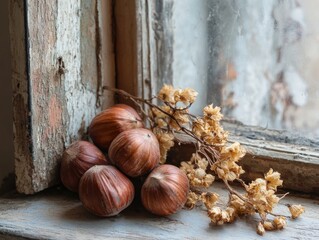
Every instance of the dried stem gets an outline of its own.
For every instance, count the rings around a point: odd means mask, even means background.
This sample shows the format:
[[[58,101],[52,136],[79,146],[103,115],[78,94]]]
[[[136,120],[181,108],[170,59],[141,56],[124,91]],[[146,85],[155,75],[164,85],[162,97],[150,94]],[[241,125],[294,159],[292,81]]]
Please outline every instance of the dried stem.
[[[223,179],[223,181],[228,190],[231,194],[235,195],[243,201],[248,203],[253,206],[253,204],[248,201],[244,196],[235,190],[229,185],[228,181]]]
[[[271,212],[268,212],[266,213],[275,217],[280,217],[291,218],[291,216],[284,215],[280,214],[276,214]]]

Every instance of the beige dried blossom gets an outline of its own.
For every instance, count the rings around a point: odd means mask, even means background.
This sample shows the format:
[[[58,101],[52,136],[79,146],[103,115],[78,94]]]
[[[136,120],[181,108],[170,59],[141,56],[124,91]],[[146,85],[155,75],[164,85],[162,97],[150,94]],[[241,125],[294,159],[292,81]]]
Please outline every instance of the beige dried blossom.
[[[216,145],[224,144],[227,142],[228,132],[224,131],[219,122],[217,122],[211,119],[206,117],[203,118],[197,118],[193,121],[192,128],[192,132],[198,137],[206,142],[207,144],[212,145]]]
[[[212,164],[211,170],[215,171],[219,178],[229,181],[233,181],[241,175],[244,171],[241,166],[237,165],[235,162],[231,161],[225,161],[223,162],[218,162],[213,165]]]
[[[160,118],[156,120],[157,126],[160,128],[166,128],[168,125],[166,121],[164,119]]]
[[[227,214],[228,212],[229,218],[229,223],[233,222],[236,218],[237,217],[237,213],[235,208],[231,207],[227,207],[226,210]]]
[[[286,226],[286,218],[283,216],[277,216],[279,217],[275,217],[273,221],[273,223],[276,228],[277,229],[281,230],[282,229]]]
[[[196,162],[196,163],[198,167],[206,171],[207,168],[209,163],[208,162],[206,159],[202,158],[200,159]]]
[[[264,221],[263,224],[265,230],[267,231],[271,231],[276,229],[276,228],[272,222],[270,221]]]
[[[188,195],[187,200],[185,204],[185,206],[186,208],[193,209],[198,201],[200,197],[200,196],[195,193],[196,192],[190,191]]]
[[[257,229],[256,230],[259,235],[263,236],[265,232],[265,229],[262,223],[260,221],[257,226]]]
[[[204,179],[204,178],[206,175],[206,171],[205,170],[201,168],[197,168],[195,171],[195,177],[199,179]]]
[[[198,94],[196,91],[190,88],[186,88],[182,90],[180,89],[175,91],[174,96],[175,103],[176,102],[182,102],[186,105],[193,104],[191,103],[195,102],[196,98]]]
[[[208,215],[211,220],[212,223],[217,225],[221,225],[225,223],[229,223],[232,222],[233,218],[233,216],[230,216],[231,211],[223,210],[219,207],[214,206],[208,210]]]
[[[216,193],[209,192],[205,192],[201,194],[201,201],[203,202],[207,209],[211,209],[215,205],[219,198],[219,195]]]
[[[202,182],[202,185],[207,188],[207,187],[211,186],[215,179],[215,178],[214,176],[210,174],[206,174]]]
[[[184,171],[186,174],[189,180],[190,185],[194,187],[203,187],[207,188],[208,187],[214,182],[215,178],[212,174],[208,174],[206,171],[208,165],[208,161],[206,159],[202,158],[196,153],[194,153],[191,158],[190,161],[186,162],[181,162],[181,166],[180,169]]]
[[[305,212],[305,208],[301,205],[288,205],[289,210],[293,219],[298,218],[301,214]]]
[[[278,186],[282,186],[283,182],[280,178],[280,173],[278,172],[274,172],[273,169],[271,169],[266,173],[265,178],[266,182],[267,180],[267,188],[270,189],[271,189],[276,191]]]
[[[264,214],[268,212],[271,212],[272,210],[279,201],[279,198],[274,194],[276,193],[272,190],[268,190],[267,187],[267,182],[266,180],[261,178],[257,178],[257,179],[251,182],[246,188],[247,193],[246,195],[250,203],[252,203],[256,209],[257,209],[260,214]]]
[[[211,170],[215,171],[219,178],[230,181],[234,181],[236,179],[240,177],[240,175],[244,173],[244,171],[241,166],[240,167],[237,163],[246,153],[244,148],[237,142],[236,142],[231,145],[227,147],[223,147],[221,150],[220,160],[211,166]]]
[[[181,165],[180,169],[182,170],[187,174],[194,172],[194,166],[190,161],[188,162],[183,161],[180,165]]]
[[[266,180],[261,178],[257,178],[249,184],[246,188],[248,194],[255,195],[257,193],[263,193],[267,191],[267,184]]]
[[[164,84],[164,85],[161,89],[158,94],[158,98],[163,101],[166,102],[171,103],[169,104],[174,104],[176,103],[174,98],[174,94],[176,90],[175,90],[173,86],[171,85]]]
[[[167,156],[167,152],[168,152],[170,148],[174,146],[174,135],[170,133],[160,130],[155,132],[154,132],[158,140],[160,148],[161,159],[160,160],[161,163],[165,163]]]
[[[204,122],[205,121],[201,118],[198,118],[194,120],[192,126],[192,132],[198,137],[202,137],[210,134],[210,128],[208,123]]]
[[[226,138],[224,132],[214,130],[208,134],[203,134],[201,137],[201,139],[205,141],[207,144],[212,145],[220,145],[226,143]]]
[[[203,187],[207,188],[208,187],[212,184],[214,180],[214,176],[208,174],[202,179],[196,178],[198,177],[194,177],[193,173],[190,173],[186,175],[188,176],[190,185],[194,187]]]
[[[253,214],[255,211],[252,205],[248,203],[248,202],[241,199],[236,195],[232,194],[230,198],[229,206],[235,209],[237,214],[240,215],[244,215]]]
[[[182,110],[174,112],[172,115],[175,119],[170,119],[169,123],[170,127],[176,130],[180,130],[180,126],[184,126],[185,124],[189,123],[189,120],[188,109],[184,110]]]
[[[165,105],[158,108],[162,109],[160,110],[157,108],[153,107],[152,110],[152,116],[155,118],[168,118],[170,117],[166,114],[172,114],[172,110],[169,106]]]
[[[221,159],[224,160],[230,160],[236,162],[240,160],[241,158],[245,156],[246,152],[245,148],[242,147],[239,142],[235,142],[229,146],[225,147],[222,148],[221,153]]]
[[[223,115],[220,112],[220,107],[213,107],[212,103],[211,105],[206,106],[203,110],[204,118],[209,121],[212,120],[216,122],[218,122],[222,119]]]

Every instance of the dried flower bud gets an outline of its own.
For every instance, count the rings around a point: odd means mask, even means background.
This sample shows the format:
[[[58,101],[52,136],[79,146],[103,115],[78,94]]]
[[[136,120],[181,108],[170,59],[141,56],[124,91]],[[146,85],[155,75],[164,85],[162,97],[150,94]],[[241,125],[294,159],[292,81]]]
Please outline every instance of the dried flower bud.
[[[280,173],[278,172],[274,172],[271,168],[265,176],[265,180],[267,181],[267,188],[273,190],[275,190],[276,191],[278,186],[281,186],[283,182],[284,181],[280,180]]]
[[[195,193],[191,191],[190,191],[188,195],[186,203],[185,202],[185,207],[191,209],[193,209],[194,208],[196,204],[199,199],[199,196]]]
[[[233,221],[234,220],[234,216],[232,215],[231,217],[230,213],[233,214],[233,212],[225,210],[220,209],[220,208],[215,206],[208,210],[208,215],[210,218],[212,223],[216,224],[217,225],[221,225],[225,223],[229,223]]]
[[[158,140],[160,149],[160,161],[162,164],[166,162],[167,153],[170,149],[170,148],[174,146],[174,135],[170,133],[165,132],[161,130],[159,131],[155,131],[154,133]]]
[[[191,104],[196,100],[196,96],[199,94],[196,91],[190,88],[186,88],[182,90],[180,89],[175,91],[174,96],[175,101],[178,102],[182,102],[186,105]]]
[[[216,193],[209,192],[205,192],[201,194],[201,199],[202,201],[205,205],[207,209],[209,209],[213,208],[213,207],[216,203],[219,198],[219,195]]]
[[[293,219],[297,218],[298,217],[303,213],[305,212],[305,208],[303,206],[299,205],[288,205],[288,207]]]
[[[204,184],[202,184],[206,187],[208,187],[214,182],[215,178],[214,176],[210,174],[206,174],[203,180]]]
[[[200,168],[199,168],[195,170],[195,177],[199,179],[203,179],[204,178],[206,174],[205,170],[204,170]]]
[[[172,85],[168,85],[164,84],[164,85],[161,89],[158,94],[158,98],[163,101],[166,102],[173,104],[175,104],[175,101],[174,96],[175,90],[173,86]]]
[[[236,210],[235,208],[231,207],[227,207],[226,210],[227,214],[228,212],[229,218],[229,222],[233,222],[236,218],[237,215]]]
[[[221,120],[223,116],[220,112],[220,107],[213,107],[213,105],[209,105],[205,107],[204,106],[203,113],[204,111],[204,116],[205,118],[213,120],[218,122],[219,121]]]
[[[282,216],[280,216],[275,218],[274,217],[273,223],[277,230],[278,229],[283,229],[286,225],[286,218]]]
[[[267,231],[271,231],[276,229],[276,228],[272,222],[268,221],[264,221],[263,225],[265,230]]]
[[[262,223],[260,221],[257,226],[257,229],[256,230],[258,234],[262,236],[263,234],[264,236],[265,230],[265,229]]]
[[[202,170],[206,170],[208,165],[208,161],[202,158],[200,159],[199,159],[197,163],[198,167],[204,169]]]

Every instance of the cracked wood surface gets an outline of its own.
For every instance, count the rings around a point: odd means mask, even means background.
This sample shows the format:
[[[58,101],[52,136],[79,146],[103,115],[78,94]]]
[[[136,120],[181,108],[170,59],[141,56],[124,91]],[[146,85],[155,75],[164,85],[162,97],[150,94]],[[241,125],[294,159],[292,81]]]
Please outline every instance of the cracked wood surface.
[[[157,217],[148,213],[136,202],[117,216],[109,218],[100,218],[92,215],[83,208],[77,196],[63,189],[55,188],[44,191],[33,196],[23,196],[15,194],[10,194],[0,197],[0,239],[6,239],[93,239],[209,239],[248,239],[319,239],[319,221],[319,200],[308,196],[287,196],[275,210],[275,213],[289,215],[288,209],[282,204],[291,203],[305,205],[306,211],[299,219],[289,220],[286,228],[282,231],[266,232],[262,238],[255,232],[255,228],[257,219],[253,217],[238,219],[235,223],[217,227],[210,225],[206,212],[199,208],[192,210],[184,210],[168,217]],[[221,201],[226,201],[227,191],[221,183],[214,183],[213,191],[221,195]]]
[[[101,50],[100,19],[97,0],[91,1],[77,0],[65,1],[61,0],[55,1],[25,1],[11,0],[10,10],[12,65],[13,69],[14,135],[16,185],[19,192],[29,194],[42,190],[58,182],[58,169],[59,159],[65,147],[75,140],[84,137],[88,125],[95,114],[100,111],[103,99],[101,98],[102,80],[101,60]]]

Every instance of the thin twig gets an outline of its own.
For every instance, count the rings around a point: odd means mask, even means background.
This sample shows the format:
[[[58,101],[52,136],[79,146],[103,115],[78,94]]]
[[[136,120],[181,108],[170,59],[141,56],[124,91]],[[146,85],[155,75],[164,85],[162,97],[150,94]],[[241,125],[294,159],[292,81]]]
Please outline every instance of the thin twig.
[[[280,214],[276,214],[271,212],[267,212],[267,214],[277,217],[280,217],[291,218],[291,216],[284,215]]]
[[[289,192],[286,193],[282,196],[279,198],[279,202],[281,200],[289,194]]]

